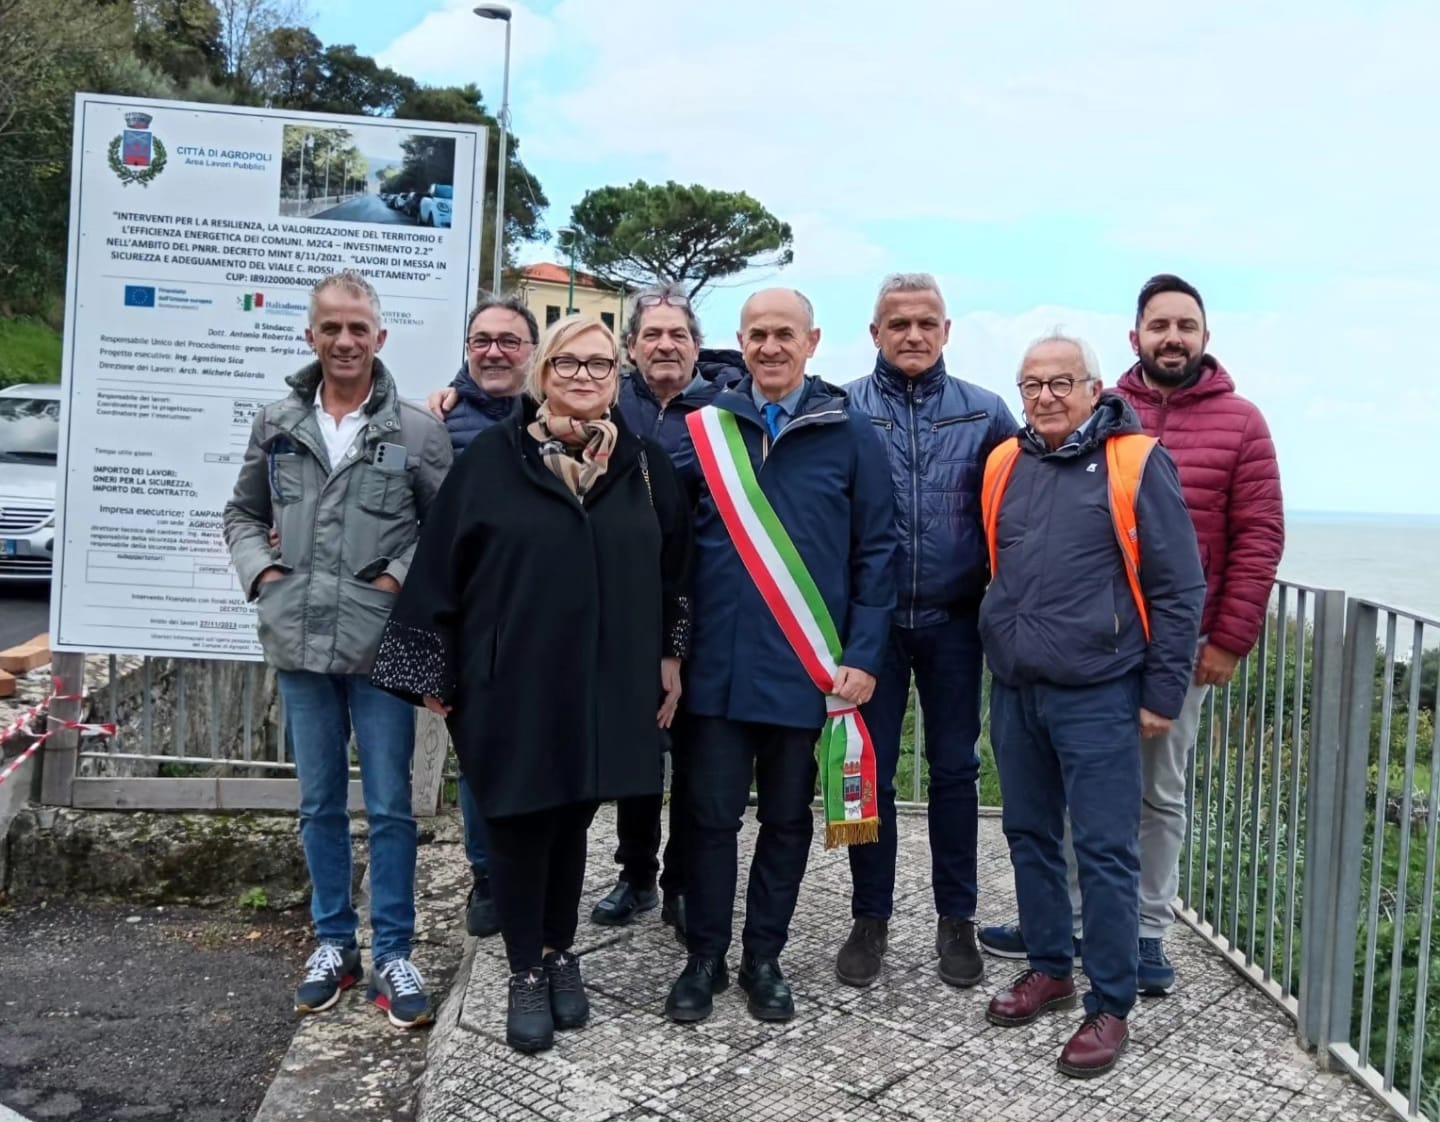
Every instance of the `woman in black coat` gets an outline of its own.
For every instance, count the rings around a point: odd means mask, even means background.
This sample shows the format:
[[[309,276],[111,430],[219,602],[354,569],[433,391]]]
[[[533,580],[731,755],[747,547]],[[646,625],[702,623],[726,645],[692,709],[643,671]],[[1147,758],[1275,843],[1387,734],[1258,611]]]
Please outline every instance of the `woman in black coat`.
[[[491,884],[511,971],[506,1039],[518,1050],[551,1048],[554,1029],[583,1026],[589,1010],[573,945],[586,860],[586,832],[600,801],[659,793],[662,786],[662,740],[680,697],[680,665],[689,640],[689,602],[685,593],[691,536],[690,512],[665,452],[627,430],[618,413],[618,349],[612,333],[595,317],[575,316],[556,322],[543,335],[532,360],[523,411],[477,436],[452,469],[426,519],[409,573],[382,639],[372,674],[374,684],[446,715],[463,772],[481,807],[489,833]]]

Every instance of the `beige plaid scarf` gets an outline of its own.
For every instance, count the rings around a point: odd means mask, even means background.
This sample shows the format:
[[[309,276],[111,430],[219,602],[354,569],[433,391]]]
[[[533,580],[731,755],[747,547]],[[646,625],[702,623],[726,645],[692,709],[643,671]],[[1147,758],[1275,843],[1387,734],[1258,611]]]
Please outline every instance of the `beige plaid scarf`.
[[[606,472],[617,437],[617,427],[607,418],[596,420],[583,420],[552,414],[548,400],[540,405],[535,421],[527,426],[527,431],[539,444],[542,459],[549,469],[582,501],[598,478]]]

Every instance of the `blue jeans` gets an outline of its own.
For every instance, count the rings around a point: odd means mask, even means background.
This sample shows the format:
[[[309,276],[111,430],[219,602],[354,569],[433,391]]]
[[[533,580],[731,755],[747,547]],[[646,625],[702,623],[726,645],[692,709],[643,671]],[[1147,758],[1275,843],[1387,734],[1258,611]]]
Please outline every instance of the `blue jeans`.
[[[901,734],[913,670],[923,712],[925,753],[930,769],[928,816],[934,901],[938,916],[973,920],[977,904],[978,782],[980,764],[976,746],[979,737],[983,656],[975,614],[969,613],[945,623],[914,629],[892,628],[884,663],[871,701],[862,710],[876,750],[880,831],[878,843],[848,847],[853,886],[851,915],[889,919],[893,909],[897,843],[895,775],[900,753]]]
[[[459,803],[462,815],[465,853],[474,877],[477,882],[487,878],[489,870],[487,833],[484,817],[477,800],[462,771],[459,780]]]
[[[1031,968],[1053,977],[1068,977],[1073,971],[1072,918],[1063,843],[1065,816],[1068,807],[1081,888],[1084,967],[1092,988],[1085,998],[1085,1011],[1127,1017],[1136,999],[1139,925],[1139,838],[1142,792],[1139,725],[1140,690],[1138,672],[1096,686],[1068,688],[1039,683],[1013,688],[994,681],[991,690],[991,734],[1003,796],[1003,825],[1014,869],[1020,924]]]
[[[411,780],[415,719],[414,709],[404,701],[371,685],[366,676],[286,671],[278,675],[292,737],[300,791],[301,834],[312,885],[312,914],[319,942],[355,947],[358,919],[351,899],[352,855],[348,813],[349,743],[352,723],[358,745],[362,785],[369,827],[373,961],[377,967],[395,958],[410,958],[415,920],[414,900],[417,830],[412,807]]]

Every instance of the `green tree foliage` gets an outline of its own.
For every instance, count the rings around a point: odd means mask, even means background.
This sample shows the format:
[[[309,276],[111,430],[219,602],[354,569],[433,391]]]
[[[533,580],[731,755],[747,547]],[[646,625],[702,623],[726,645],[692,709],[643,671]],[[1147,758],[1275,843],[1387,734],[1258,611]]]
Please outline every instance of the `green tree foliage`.
[[[493,211],[498,129],[475,86],[430,89],[345,45],[326,45],[299,22],[294,0],[0,0],[0,196],[6,200],[6,218],[0,225],[0,315],[36,315],[58,326],[61,314],[68,227],[73,100],[77,91],[324,112],[480,124],[490,127],[486,195]],[[511,136],[506,172],[506,259],[518,243],[547,238],[541,219],[548,202],[539,183],[519,159],[517,139]],[[362,159],[352,159],[340,174],[368,175]],[[493,222],[486,221],[484,261],[493,255]]]
[[[489,128],[485,189],[485,213],[492,216],[495,212],[499,135],[499,121],[485,109],[480,89],[472,84],[463,87],[421,88],[413,90],[398,107],[395,116],[402,118],[484,124]],[[505,214],[505,264],[506,286],[512,283],[514,270],[513,250],[519,243],[545,240],[549,234],[541,222],[548,200],[541,185],[519,158],[520,139],[511,134],[507,144]],[[480,259],[488,267],[494,252],[494,226],[488,220],[482,233]],[[422,191],[431,180],[406,185]]]
[[[781,268],[793,262],[792,230],[746,193],[710,190],[699,185],[683,186],[672,181],[661,186],[638,181],[628,186],[608,186],[588,192],[572,211],[571,226],[577,231],[576,256],[595,274],[613,283],[649,284],[661,279],[686,285],[692,298],[707,285],[750,268]]]

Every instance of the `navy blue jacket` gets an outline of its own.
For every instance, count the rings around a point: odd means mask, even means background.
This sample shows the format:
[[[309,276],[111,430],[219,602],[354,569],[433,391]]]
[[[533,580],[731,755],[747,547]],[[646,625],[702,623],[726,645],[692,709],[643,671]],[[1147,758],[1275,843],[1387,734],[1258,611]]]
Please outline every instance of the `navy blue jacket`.
[[[717,396],[713,407],[736,415],[760,485],[789,534],[826,603],[844,648],[841,664],[876,675],[882,665],[895,597],[892,560],[895,544],[893,501],[885,460],[866,419],[847,410],[845,392],[811,377],[793,418],[772,443],[753,400],[749,378]],[[818,730],[825,720],[824,699],[803,668],[760,595],[734,547],[704,481],[687,430],[674,461],[696,509],[692,618],[694,623],[685,699],[690,714]]]
[[[981,606],[980,628],[992,674],[1007,686],[1041,682],[1064,686],[1095,685],[1141,669],[1141,707],[1173,720],[1180,713],[1192,675],[1206,588],[1195,532],[1170,455],[1158,445],[1149,456],[1135,502],[1141,561],[1140,578],[1152,630],[1148,646],[1128,582],[1109,507],[1105,441],[1112,436],[1143,431],[1134,410],[1118,396],[1103,394],[1092,426],[1053,452],[1028,428],[1021,436],[1021,453],[1002,501],[997,532],[997,572]]]
[[[742,356],[736,351],[700,350],[696,368],[699,379],[686,393],[663,406],[638,370],[629,370],[621,386],[618,407],[627,424],[635,433],[657,441],[673,458],[680,447],[686,428],[686,417],[692,412],[712,403],[720,392],[738,383],[746,374]]]
[[[944,623],[959,613],[973,614],[988,581],[988,551],[982,522],[980,493],[985,461],[993,448],[1017,433],[1017,422],[998,394],[946,374],[943,358],[927,371],[911,379],[880,356],[873,374],[847,387],[851,408],[870,416],[889,458],[895,498],[898,537],[896,626],[912,628]]]
[[[446,415],[445,422],[456,455],[464,451],[474,437],[509,416],[516,406],[517,397],[498,398],[485,393],[473,380],[466,366],[462,365],[460,371],[450,385],[458,391],[459,400],[454,408]]]

